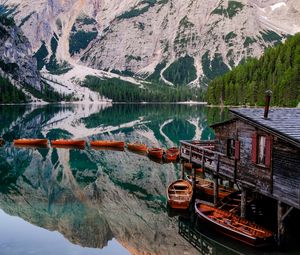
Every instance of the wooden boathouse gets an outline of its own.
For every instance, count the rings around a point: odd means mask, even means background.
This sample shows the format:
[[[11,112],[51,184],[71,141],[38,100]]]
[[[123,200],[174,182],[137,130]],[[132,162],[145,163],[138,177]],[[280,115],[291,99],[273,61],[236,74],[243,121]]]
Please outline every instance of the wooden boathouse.
[[[285,220],[293,208],[300,209],[300,108],[276,108],[270,109],[266,106],[265,109],[261,108],[241,108],[229,109],[233,116],[230,120],[212,125],[216,136],[214,141],[181,141],[180,146],[180,157],[182,162],[191,162],[194,168],[202,167],[205,172],[209,172],[214,178],[214,202],[217,204],[219,179],[226,180],[240,188],[241,192],[241,216],[245,217],[246,209],[247,193],[258,193],[273,199],[277,201],[277,235],[278,245],[280,246],[284,243],[285,233]]]

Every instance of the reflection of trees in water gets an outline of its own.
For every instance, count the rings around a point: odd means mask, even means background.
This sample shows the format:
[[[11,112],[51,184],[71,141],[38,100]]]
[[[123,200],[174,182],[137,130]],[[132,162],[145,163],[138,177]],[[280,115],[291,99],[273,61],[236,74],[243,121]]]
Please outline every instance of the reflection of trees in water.
[[[57,230],[72,242],[91,247],[103,247],[114,236],[126,246],[136,251],[146,251],[150,254],[161,254],[162,249],[167,255],[190,250],[189,245],[182,241],[174,226],[174,220],[168,218],[165,212],[165,186],[176,177],[178,169],[172,165],[159,165],[151,161],[146,157],[128,152],[106,152],[87,149],[82,151],[73,150],[41,149],[36,150],[28,149],[16,149],[7,143],[0,150],[0,177],[1,187],[0,202],[1,206],[7,213],[18,216],[36,225],[52,230]],[[160,142],[165,140],[159,133],[160,126],[168,119],[174,120],[163,127],[163,131],[174,143],[179,139],[191,139],[195,134],[195,127],[186,120],[192,118],[199,118],[202,126],[207,125],[206,108],[202,106],[170,105],[114,105],[113,107],[96,111],[93,115],[86,114],[80,121],[90,128],[102,125],[118,125],[143,117],[147,122],[137,129],[144,128],[151,131]],[[59,119],[66,112],[73,112],[85,110],[71,106],[56,106],[52,105],[28,110],[10,108],[7,110],[13,117],[6,113],[5,122],[0,130],[9,141],[16,137],[37,137],[45,135],[50,138],[57,138],[72,135],[61,129],[50,129],[46,133],[43,129],[50,119],[64,121]],[[138,131],[134,127],[127,129],[126,138],[139,137]],[[173,246],[174,242],[181,245]]]

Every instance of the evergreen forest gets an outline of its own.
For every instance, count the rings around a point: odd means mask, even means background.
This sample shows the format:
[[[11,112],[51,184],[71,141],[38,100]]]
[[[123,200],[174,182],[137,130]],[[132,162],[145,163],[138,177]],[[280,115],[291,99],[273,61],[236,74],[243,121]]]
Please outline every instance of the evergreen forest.
[[[26,95],[20,90],[13,86],[8,79],[1,77],[0,78],[0,104],[13,103],[23,103],[27,101]]]
[[[296,107],[300,101],[300,33],[288,38],[283,44],[280,44],[273,48],[268,48],[263,55],[258,59],[252,58],[248,59],[245,63],[238,66],[231,71],[221,76],[214,79],[209,85],[207,93],[207,99],[208,103],[216,105],[241,105],[260,106],[264,105],[265,91],[270,89],[273,92],[271,102],[272,106]]]
[[[192,100],[195,101],[204,101],[203,92],[199,89],[191,88],[187,86],[178,86],[174,87],[166,85],[159,85],[151,83],[145,83],[141,85],[136,85],[116,78],[106,79],[101,79],[97,77],[93,76],[87,76],[84,82],[83,86],[85,86],[116,102],[176,102]]]

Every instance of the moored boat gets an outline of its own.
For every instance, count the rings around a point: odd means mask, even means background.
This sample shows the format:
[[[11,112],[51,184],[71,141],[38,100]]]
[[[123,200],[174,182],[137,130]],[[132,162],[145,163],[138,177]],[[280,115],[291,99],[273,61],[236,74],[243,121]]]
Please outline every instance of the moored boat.
[[[85,141],[83,140],[79,140],[63,139],[60,139],[56,140],[52,140],[50,141],[51,145],[51,146],[55,146],[70,147],[68,146],[72,147],[76,147],[76,146],[80,147],[84,147],[85,145]]]
[[[207,195],[209,196],[213,196],[214,194],[214,182],[209,180],[198,177],[196,177],[196,189],[198,189],[202,191]],[[227,196],[236,191],[235,189],[223,186],[224,185],[219,185],[218,196],[221,199],[225,198]],[[192,176],[188,175],[187,178],[187,179],[191,184],[192,182]]]
[[[171,208],[178,209],[187,209],[189,206],[192,198],[193,192],[192,186],[191,185],[188,181],[180,179],[170,184],[167,190],[167,194],[168,202]]]
[[[190,171],[193,169],[193,165],[194,164],[190,163],[187,162],[183,164],[184,169]],[[200,167],[199,167],[195,169],[197,173],[203,173],[203,169]]]
[[[124,148],[125,144],[123,141],[109,140],[94,140],[96,141],[91,141],[90,144],[91,146],[98,147],[109,147]]]
[[[151,157],[159,159],[162,159],[164,151],[163,149],[159,148],[149,148],[148,151],[148,155]]]
[[[147,145],[139,143],[128,143],[127,146],[128,150],[142,152],[147,152],[148,150]]]
[[[91,144],[91,149],[101,151],[118,151],[123,152],[124,150],[124,148],[120,147],[121,148],[116,147],[112,147],[96,146],[92,146]]]
[[[14,145],[29,145],[44,146],[48,144],[48,140],[46,139],[16,139],[13,141]]]
[[[0,148],[4,143],[4,141],[1,137],[0,140]]]
[[[204,201],[196,200],[195,205],[195,211],[198,216],[205,222],[214,227],[217,231],[230,237],[255,247],[264,246],[270,244],[273,240],[273,233],[270,231],[254,223],[244,219],[232,213],[216,208],[213,206],[205,203]]]
[[[180,152],[178,148],[177,147],[173,147],[166,150],[166,160],[169,161],[175,161],[177,160],[179,156],[179,152]]]

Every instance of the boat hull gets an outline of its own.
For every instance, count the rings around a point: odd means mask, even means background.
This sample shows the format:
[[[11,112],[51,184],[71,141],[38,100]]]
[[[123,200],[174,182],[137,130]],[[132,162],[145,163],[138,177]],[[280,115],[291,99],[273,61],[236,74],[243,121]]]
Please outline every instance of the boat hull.
[[[147,146],[144,144],[132,143],[134,144],[127,144],[128,151],[129,150],[139,152],[147,152],[148,150]]]
[[[166,151],[166,160],[169,161],[176,161],[178,159],[179,155],[179,149],[174,147],[175,148],[171,148]]]
[[[29,145],[44,146],[48,144],[48,140],[46,139],[17,139],[13,141],[14,145]]]
[[[163,153],[164,153],[163,149],[157,148],[152,148],[148,150],[148,153],[149,157],[157,158],[158,159],[162,159],[163,157]]]
[[[124,148],[125,144],[123,141],[118,141],[102,140],[98,140],[94,141],[91,141],[90,144],[91,146],[96,147],[111,147],[120,148]]]
[[[185,180],[178,180],[170,184],[167,190],[168,203],[172,209],[188,209],[191,201],[192,200],[193,190],[191,184]]]
[[[235,215],[233,215],[228,212],[215,208],[211,206],[204,205],[196,201],[195,204],[195,210],[197,215],[201,220],[214,229],[218,232],[223,234],[229,237],[252,246],[259,247],[266,246],[271,244],[273,240],[273,234],[272,232],[261,227],[255,224],[241,218]],[[219,218],[217,220],[212,216],[208,213],[208,209],[217,213],[216,214],[223,212],[227,215],[228,219],[223,220]],[[252,235],[249,229],[253,229],[252,232],[258,230],[256,231],[265,232],[264,236],[256,236],[252,233]],[[240,231],[239,228],[243,230],[244,231]],[[248,230],[249,234],[246,233]]]
[[[214,196],[214,183],[211,181],[210,181],[197,177],[196,180],[196,189],[200,190],[204,193],[209,196]],[[225,186],[221,185],[219,185],[219,187],[218,198],[222,199],[226,197],[232,193],[237,191],[231,188],[226,188]],[[191,176],[187,176],[187,180],[191,183],[192,183],[192,178]]]
[[[80,147],[84,147],[85,145],[85,141],[83,140],[52,140],[51,142],[51,146],[57,146],[57,147],[61,146],[62,148],[65,147],[76,147],[76,146]]]

